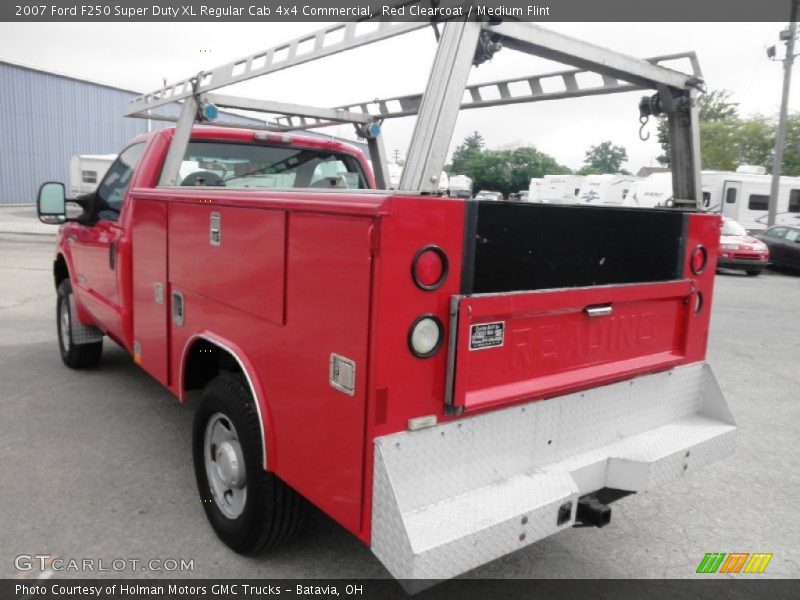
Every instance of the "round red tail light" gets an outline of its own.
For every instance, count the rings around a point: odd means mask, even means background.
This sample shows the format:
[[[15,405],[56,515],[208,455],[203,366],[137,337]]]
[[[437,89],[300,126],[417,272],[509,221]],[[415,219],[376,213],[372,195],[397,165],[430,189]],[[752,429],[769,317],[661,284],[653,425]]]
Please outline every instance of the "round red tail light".
[[[696,275],[702,273],[706,266],[708,257],[707,252],[704,246],[697,245],[694,250],[691,259],[691,270]]]
[[[422,248],[417,252],[412,262],[411,274],[414,282],[418,287],[424,290],[429,291],[437,289],[443,284],[447,276],[449,267],[447,256],[441,248],[433,245],[429,245]]]

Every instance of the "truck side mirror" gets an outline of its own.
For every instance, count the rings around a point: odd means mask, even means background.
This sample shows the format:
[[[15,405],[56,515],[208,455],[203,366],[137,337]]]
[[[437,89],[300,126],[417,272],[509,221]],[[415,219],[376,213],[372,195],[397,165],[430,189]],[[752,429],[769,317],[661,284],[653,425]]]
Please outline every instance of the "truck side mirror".
[[[65,187],[63,183],[57,182],[47,182],[40,187],[37,200],[37,212],[39,220],[46,224],[60,224],[66,222],[66,204]]]

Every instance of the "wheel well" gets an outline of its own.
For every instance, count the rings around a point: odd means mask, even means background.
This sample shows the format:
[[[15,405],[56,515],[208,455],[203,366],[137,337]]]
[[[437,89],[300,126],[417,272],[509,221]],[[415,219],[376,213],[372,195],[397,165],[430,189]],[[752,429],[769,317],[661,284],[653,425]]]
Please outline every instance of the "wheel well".
[[[54,267],[53,267],[55,286],[57,290],[62,281],[69,278],[69,273],[67,265],[63,255],[59,254],[54,262]]]
[[[200,338],[195,341],[189,350],[186,358],[183,385],[185,391],[203,388],[207,383],[222,371],[234,373],[244,373],[238,361],[231,353],[210,341],[206,339]]]

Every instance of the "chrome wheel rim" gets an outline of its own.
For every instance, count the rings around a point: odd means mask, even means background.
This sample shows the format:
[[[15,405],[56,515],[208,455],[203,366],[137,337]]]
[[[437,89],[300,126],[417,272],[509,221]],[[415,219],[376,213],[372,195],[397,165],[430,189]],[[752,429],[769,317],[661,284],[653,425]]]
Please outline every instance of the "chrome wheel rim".
[[[210,418],[205,428],[204,441],[204,463],[210,490],[214,501],[217,506],[226,517],[234,519],[241,515],[244,509],[247,495],[246,474],[243,453],[236,429],[230,419],[222,413],[215,413]]]
[[[71,342],[70,325],[70,297],[66,295],[61,302],[59,320],[60,318],[60,335],[63,348],[67,353],[70,349]]]

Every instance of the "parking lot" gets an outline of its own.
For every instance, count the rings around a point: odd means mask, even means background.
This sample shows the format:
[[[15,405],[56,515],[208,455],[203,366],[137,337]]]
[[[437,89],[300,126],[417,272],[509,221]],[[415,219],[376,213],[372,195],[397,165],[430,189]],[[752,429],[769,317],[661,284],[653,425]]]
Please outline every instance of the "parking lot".
[[[317,510],[308,510],[301,537],[276,553],[256,558],[237,556],[219,541],[207,523],[195,487],[190,448],[192,406],[182,407],[167,391],[137,367],[123,350],[107,340],[100,368],[84,372],[70,371],[59,361],[54,322],[55,294],[52,279],[53,237],[0,233],[0,506],[0,577],[38,577],[39,571],[19,573],[14,564],[18,555],[47,554],[67,559],[191,560],[193,570],[164,573],[156,570],[95,573],[58,573],[63,576],[308,578],[312,577],[383,578],[389,575],[368,548]],[[768,272],[761,276],[719,275],[716,285],[709,358],[740,427],[736,455],[651,493],[631,496],[614,504],[611,524],[603,529],[571,529],[469,573],[467,577],[498,578],[690,578],[706,552],[765,552],[775,554],[763,577],[797,577],[800,572],[800,522],[792,512],[800,492],[800,277]]]

